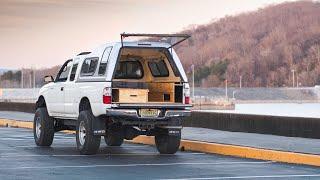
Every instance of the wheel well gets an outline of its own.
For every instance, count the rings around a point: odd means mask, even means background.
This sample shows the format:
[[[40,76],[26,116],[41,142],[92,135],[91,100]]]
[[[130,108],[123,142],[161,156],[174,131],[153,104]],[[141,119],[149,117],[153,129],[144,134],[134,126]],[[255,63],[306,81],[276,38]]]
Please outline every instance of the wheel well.
[[[88,98],[87,97],[83,97],[80,102],[79,107],[79,113],[82,111],[86,110],[90,110],[91,108],[90,102]]]
[[[44,97],[42,96],[40,96],[37,101],[36,104],[36,108],[42,107],[46,107],[46,103]]]

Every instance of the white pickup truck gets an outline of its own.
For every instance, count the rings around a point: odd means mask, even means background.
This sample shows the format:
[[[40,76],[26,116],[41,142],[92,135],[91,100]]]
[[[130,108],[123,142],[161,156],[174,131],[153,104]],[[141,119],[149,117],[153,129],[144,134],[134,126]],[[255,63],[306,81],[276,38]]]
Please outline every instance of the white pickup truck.
[[[95,154],[100,146],[101,135],[108,146],[120,146],[124,139],[131,140],[140,135],[155,136],[155,143],[159,153],[174,154],[179,148],[181,138],[182,118],[190,115],[190,90],[186,74],[173,46],[187,39],[190,35],[178,34],[125,34],[121,35],[121,42],[104,44],[90,52],[84,52],[65,62],[58,73],[55,79],[51,76],[47,76],[43,79],[48,83],[41,88],[37,102],[34,120],[34,135],[35,143],[39,146],[51,146],[54,137],[54,133],[63,130],[76,130],[77,147],[81,154]],[[148,41],[123,42],[124,38],[132,36],[149,37]],[[174,43],[155,41],[150,42],[150,38],[157,39],[163,38],[180,40]]]

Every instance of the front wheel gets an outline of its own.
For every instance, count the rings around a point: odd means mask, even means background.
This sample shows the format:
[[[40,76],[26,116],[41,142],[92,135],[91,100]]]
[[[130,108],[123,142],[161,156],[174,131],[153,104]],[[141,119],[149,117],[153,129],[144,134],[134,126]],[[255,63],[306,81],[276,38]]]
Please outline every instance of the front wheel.
[[[181,133],[178,135],[170,135],[167,133],[160,133],[155,136],[155,142],[157,149],[160,153],[161,154],[175,154],[178,150],[180,145],[181,137]]]
[[[96,154],[100,146],[101,137],[99,136],[94,136],[92,130],[92,122],[95,118],[91,111],[81,111],[79,115],[76,130],[76,137],[77,147],[81,154],[85,155],[89,155]]]
[[[54,121],[52,117],[50,117],[45,107],[41,107],[36,109],[33,126],[34,139],[37,146],[51,146],[52,143],[54,138]]]

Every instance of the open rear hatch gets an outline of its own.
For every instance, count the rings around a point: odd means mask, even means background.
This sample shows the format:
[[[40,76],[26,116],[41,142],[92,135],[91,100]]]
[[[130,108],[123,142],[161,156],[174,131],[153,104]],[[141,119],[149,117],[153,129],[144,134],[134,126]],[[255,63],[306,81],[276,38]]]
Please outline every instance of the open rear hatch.
[[[112,102],[118,107],[132,107],[159,108],[167,107],[170,108],[184,108],[189,102],[189,86],[184,80],[181,75],[181,71],[185,72],[178,68],[170,50],[168,49],[188,38],[188,35],[173,35],[127,34],[122,34],[121,39],[122,41],[124,37],[135,36],[141,36],[145,37],[147,36],[155,38],[165,37],[174,38],[181,38],[183,39],[171,45],[167,48],[161,47],[130,47],[122,46],[118,58],[112,81]]]

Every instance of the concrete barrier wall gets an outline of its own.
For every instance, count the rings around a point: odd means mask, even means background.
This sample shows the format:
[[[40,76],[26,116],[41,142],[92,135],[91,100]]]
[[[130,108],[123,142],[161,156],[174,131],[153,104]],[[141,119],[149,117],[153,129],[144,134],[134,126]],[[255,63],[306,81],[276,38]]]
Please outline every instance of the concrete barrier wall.
[[[29,103],[13,102],[0,102],[0,111],[17,111],[21,112],[34,113],[35,111],[35,103]]]
[[[287,117],[275,116],[257,115],[239,114],[217,113],[193,112],[192,113],[191,117],[185,118],[184,125],[188,127],[199,127],[213,129],[229,131],[268,134],[296,137],[315,138],[320,138],[320,119],[314,118]]]
[[[189,127],[197,127],[228,131],[270,134],[285,136],[299,137],[312,138],[320,138],[320,119],[314,118],[287,117],[273,116],[258,115],[236,114],[218,113],[196,112],[192,112],[191,117],[185,118],[184,122],[184,126]],[[16,103],[0,102],[0,111],[16,111],[34,113],[35,109],[35,104],[31,103]]]

